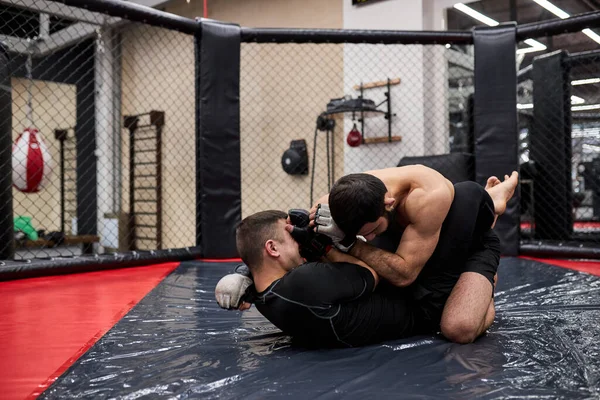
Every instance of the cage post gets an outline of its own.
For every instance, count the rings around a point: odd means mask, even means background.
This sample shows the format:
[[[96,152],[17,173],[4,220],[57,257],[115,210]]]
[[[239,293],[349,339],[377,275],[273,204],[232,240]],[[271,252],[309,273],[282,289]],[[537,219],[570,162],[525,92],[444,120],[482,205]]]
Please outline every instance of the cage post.
[[[128,249],[132,251],[137,249],[136,248],[135,236],[136,238],[135,203],[135,160],[134,156],[135,152],[135,133],[137,129],[139,121],[139,116],[124,116],[124,127],[129,130],[129,218],[128,241]]]
[[[532,71],[533,89],[533,119],[530,137],[530,155],[536,166],[536,175],[534,179],[534,213],[536,239],[565,240],[571,239],[573,233],[571,159],[572,159],[570,79],[570,66],[566,52],[558,51],[534,58]]]
[[[65,233],[65,148],[64,143],[67,138],[68,130],[61,129],[57,129],[54,131],[55,135],[55,139],[59,141],[60,153],[60,168],[59,172],[60,184],[60,226],[61,232]]]
[[[475,28],[473,32],[475,59],[475,79],[474,110],[475,159],[476,181],[484,185],[488,177],[493,176],[503,177],[503,176],[519,169],[518,156],[517,104],[517,76],[515,71],[516,59],[516,24],[510,23],[491,28]],[[520,223],[519,194],[518,189],[507,205],[506,213],[498,219],[495,229],[501,239],[503,255],[517,255],[519,250],[519,231]]]
[[[0,241],[0,260],[13,259],[15,251],[12,186],[12,115],[11,80],[11,75],[9,67],[9,58],[7,49],[0,43],[0,145],[2,150],[0,153]]]
[[[203,256],[210,258],[236,257],[235,229],[241,218],[241,159],[240,136],[240,63],[241,51],[239,26],[234,25],[203,21],[200,35],[196,35],[196,206],[196,244],[202,247]]]

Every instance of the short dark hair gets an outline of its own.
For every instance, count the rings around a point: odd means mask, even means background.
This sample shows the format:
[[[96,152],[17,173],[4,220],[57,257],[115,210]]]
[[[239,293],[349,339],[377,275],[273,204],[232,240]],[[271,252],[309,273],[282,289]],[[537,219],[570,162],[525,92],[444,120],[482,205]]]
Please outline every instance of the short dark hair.
[[[276,228],[277,222],[287,218],[287,213],[276,210],[268,210],[253,214],[247,217],[240,222],[236,229],[236,244],[238,252],[243,262],[249,267],[252,272],[257,270],[263,261],[262,250],[266,241],[272,239],[281,240],[280,234]]]
[[[372,175],[364,173],[348,174],[340,179],[333,185],[329,195],[329,204],[332,218],[340,228],[348,235],[356,235],[359,231],[366,223],[375,221],[385,214],[385,196],[387,189],[384,183],[378,178]]]

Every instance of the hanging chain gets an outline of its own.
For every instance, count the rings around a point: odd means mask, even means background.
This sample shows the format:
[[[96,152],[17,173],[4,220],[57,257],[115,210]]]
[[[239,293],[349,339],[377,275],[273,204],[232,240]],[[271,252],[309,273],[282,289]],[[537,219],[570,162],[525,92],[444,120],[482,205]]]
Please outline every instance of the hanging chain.
[[[31,127],[35,126],[34,125],[33,118],[33,96],[32,92],[33,88],[33,77],[32,73],[33,63],[33,51],[34,41],[30,41],[28,48],[28,52],[26,64],[26,75],[28,80],[27,91],[28,96],[27,103],[27,118]]]

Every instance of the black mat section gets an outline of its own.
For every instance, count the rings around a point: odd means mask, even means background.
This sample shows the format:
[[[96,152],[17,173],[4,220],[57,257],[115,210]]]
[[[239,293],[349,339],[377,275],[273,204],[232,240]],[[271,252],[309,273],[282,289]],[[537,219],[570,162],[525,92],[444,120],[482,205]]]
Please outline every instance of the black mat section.
[[[462,398],[502,399],[507,398],[597,398],[600,393],[600,278],[531,261],[510,258],[502,260],[496,297],[497,319],[489,333],[471,345],[455,345],[433,336],[394,341],[362,348],[313,351],[295,347],[254,309],[243,313],[220,310],[214,300],[213,289],[219,278],[231,269],[233,265],[185,262],[158,286],[44,393],[41,398],[119,398],[126,399],[149,398],[241,398],[254,399],[275,398],[322,399],[345,398]]]

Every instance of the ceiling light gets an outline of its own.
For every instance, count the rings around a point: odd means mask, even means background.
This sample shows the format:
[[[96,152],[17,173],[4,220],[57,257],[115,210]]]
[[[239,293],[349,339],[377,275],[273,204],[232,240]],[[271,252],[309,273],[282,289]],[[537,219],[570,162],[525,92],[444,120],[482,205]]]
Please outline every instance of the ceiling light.
[[[522,54],[541,51],[546,50],[547,47],[543,44],[533,39],[528,39],[523,41],[531,47],[522,48],[517,50],[517,54]]]
[[[563,19],[570,17],[570,15],[547,0],[532,0],[544,8],[560,18]],[[600,44],[600,36],[590,29],[587,28],[582,30],[584,34],[596,42]]]
[[[553,14],[557,16],[562,19],[567,19],[570,15],[564,11],[553,4],[546,0],[532,0]]]
[[[469,7],[462,3],[458,3],[454,5],[454,8],[462,12],[483,23],[489,26],[495,26],[499,25],[499,22],[482,14],[475,10]]]
[[[587,36],[593,40],[598,43],[600,43],[600,35],[596,34],[595,32],[588,28],[585,29],[581,31]]]
[[[600,78],[589,78],[587,79],[575,80],[571,82],[571,85],[575,86],[580,85],[593,84],[600,83]]]
[[[585,103],[585,99],[582,98],[574,95],[572,96],[571,97],[571,104],[581,104]]]
[[[584,144],[582,145],[583,149],[589,150],[595,152],[600,152],[600,146],[596,145],[586,144]]]
[[[534,105],[530,103],[528,104],[517,104],[517,109],[522,110],[533,109]]]
[[[573,131],[572,134],[572,138],[600,138],[600,134],[596,128],[596,130],[592,129],[586,129],[584,130],[579,132]]]
[[[482,14],[481,13],[462,3],[456,3],[453,7],[458,10],[483,23],[489,26],[498,26],[499,22]],[[531,47],[516,50],[518,54],[522,54],[534,52],[542,51],[546,49],[545,45],[533,39],[528,39],[524,42],[531,46]]]
[[[589,105],[577,106],[572,107],[572,111],[582,111],[595,110],[600,109],[600,104],[593,104]]]
[[[589,105],[580,105],[574,106],[570,109],[573,111],[583,111],[596,110],[600,109],[600,104],[591,104]],[[517,104],[517,109],[520,110],[530,110],[534,108],[534,105],[531,103],[528,103],[524,104]],[[573,102],[573,104],[580,104],[582,103],[577,103]]]

